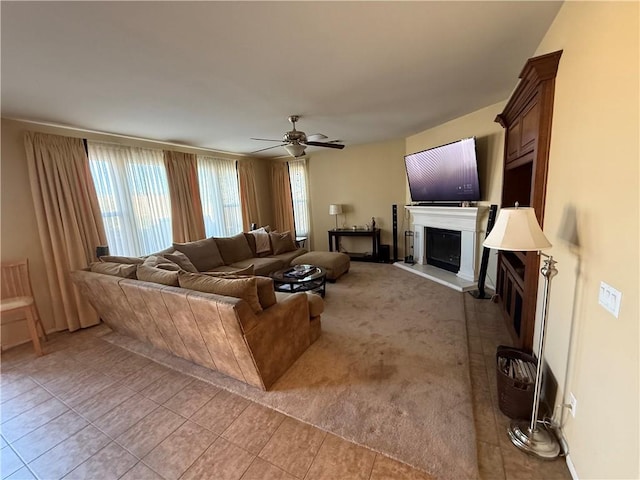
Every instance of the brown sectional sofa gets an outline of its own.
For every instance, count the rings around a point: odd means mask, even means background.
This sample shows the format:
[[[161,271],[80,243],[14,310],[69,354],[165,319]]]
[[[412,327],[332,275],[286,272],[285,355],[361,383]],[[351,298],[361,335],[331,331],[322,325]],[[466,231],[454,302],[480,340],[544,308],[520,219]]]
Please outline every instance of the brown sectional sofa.
[[[320,320],[324,305],[319,295],[303,293],[290,294],[274,293],[272,279],[259,276],[235,275],[220,277],[209,274],[187,273],[183,265],[168,263],[150,267],[140,259],[109,257],[108,262],[93,264],[91,269],[72,272],[72,279],[96,310],[104,322],[113,329],[175,355],[262,389],[267,390],[320,335]],[[285,252],[245,258],[248,253],[255,255],[244,233],[227,239],[208,239],[188,244],[174,244],[174,248],[189,258],[186,267],[193,271],[202,268],[210,272],[231,272],[252,265],[257,275],[265,274],[288,266],[293,258],[307,251],[295,248]],[[137,280],[136,273],[148,272],[150,268],[157,270],[158,276],[145,276],[149,281]],[[160,254],[171,255],[172,248],[153,256],[163,258]]]
[[[210,238],[184,244],[175,244],[170,248],[159,254],[175,249],[183,253],[190,258],[198,271],[232,271],[245,268],[250,265],[254,266],[255,275],[267,275],[280,269],[288,267],[295,258],[308,252],[305,248],[296,248],[293,238],[289,237],[277,244],[281,234],[271,233],[272,241],[272,250],[264,254],[256,253],[255,239],[251,233],[241,233],[232,237],[218,238]]]

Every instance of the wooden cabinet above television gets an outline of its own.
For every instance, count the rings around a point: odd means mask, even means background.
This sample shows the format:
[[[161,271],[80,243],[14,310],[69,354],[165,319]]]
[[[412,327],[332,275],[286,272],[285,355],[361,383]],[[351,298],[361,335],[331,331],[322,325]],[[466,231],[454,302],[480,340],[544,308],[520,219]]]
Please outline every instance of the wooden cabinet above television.
[[[543,225],[555,82],[555,78],[562,50],[528,60],[520,75],[520,81],[504,110],[495,120],[506,129],[505,136],[502,207],[513,207],[517,201],[520,206],[534,207],[539,224]],[[534,252],[499,252],[498,265],[497,291],[504,316],[515,342],[519,347],[532,350],[539,271],[539,256]]]

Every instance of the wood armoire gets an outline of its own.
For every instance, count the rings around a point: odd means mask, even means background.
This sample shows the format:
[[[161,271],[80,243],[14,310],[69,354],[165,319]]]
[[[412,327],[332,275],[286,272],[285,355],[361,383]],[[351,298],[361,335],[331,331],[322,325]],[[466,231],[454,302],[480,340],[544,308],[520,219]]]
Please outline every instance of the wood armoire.
[[[543,225],[555,82],[556,74],[562,50],[527,60],[520,76],[520,81],[502,113],[495,118],[505,130],[503,185],[501,207],[513,207],[517,201],[520,206],[534,207],[539,223]],[[498,268],[496,290],[506,323],[516,345],[527,350],[532,351],[540,262],[536,252],[512,252],[500,251],[498,257]]]

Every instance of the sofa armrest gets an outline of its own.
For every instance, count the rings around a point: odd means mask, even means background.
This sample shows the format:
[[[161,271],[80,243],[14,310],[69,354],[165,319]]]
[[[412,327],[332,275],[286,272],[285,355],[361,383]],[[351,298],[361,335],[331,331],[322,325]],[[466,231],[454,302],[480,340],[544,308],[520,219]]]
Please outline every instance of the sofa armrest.
[[[310,339],[309,308],[306,294],[298,293],[289,296],[255,316],[259,319],[249,330],[245,331],[245,337],[252,353],[256,365],[267,389],[281,376],[310,345]]]

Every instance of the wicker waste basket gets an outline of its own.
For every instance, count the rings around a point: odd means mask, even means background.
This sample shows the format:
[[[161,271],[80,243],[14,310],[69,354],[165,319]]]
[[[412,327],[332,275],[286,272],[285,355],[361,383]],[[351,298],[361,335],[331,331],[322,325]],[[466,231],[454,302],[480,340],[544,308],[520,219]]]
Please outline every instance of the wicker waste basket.
[[[513,347],[499,346],[496,353],[497,381],[499,408],[504,414],[513,419],[530,419],[533,408],[534,387],[537,362],[533,356]]]

